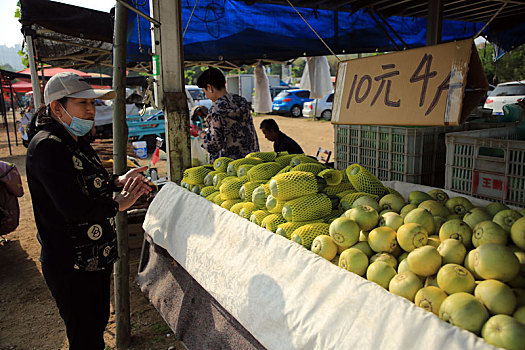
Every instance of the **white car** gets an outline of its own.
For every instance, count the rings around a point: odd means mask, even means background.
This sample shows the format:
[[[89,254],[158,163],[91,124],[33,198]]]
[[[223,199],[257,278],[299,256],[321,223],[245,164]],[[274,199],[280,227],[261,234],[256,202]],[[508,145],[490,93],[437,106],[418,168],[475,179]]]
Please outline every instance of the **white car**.
[[[195,103],[195,106],[205,106],[208,110],[211,108],[212,102],[211,100],[207,98],[202,90],[202,89],[195,85],[186,85],[186,89],[190,94]]]
[[[492,115],[503,115],[503,106],[507,104],[511,104],[519,102],[525,99],[525,80],[517,81],[498,84],[494,90],[490,93],[485,102],[484,108],[492,109]]]
[[[316,100],[304,103],[302,113],[304,117],[314,117],[314,113],[316,119],[322,119],[330,121],[332,117],[332,105],[334,93],[332,92],[320,99],[316,99]]]

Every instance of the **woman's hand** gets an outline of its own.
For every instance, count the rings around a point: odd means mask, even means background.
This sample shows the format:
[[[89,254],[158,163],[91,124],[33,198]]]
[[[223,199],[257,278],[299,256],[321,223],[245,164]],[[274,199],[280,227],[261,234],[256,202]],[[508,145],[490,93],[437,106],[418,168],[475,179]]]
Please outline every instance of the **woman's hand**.
[[[148,184],[148,181],[144,175],[143,176],[142,172],[148,169],[148,166],[141,166],[143,167],[136,168],[129,171],[126,174],[122,175],[115,179],[115,186],[117,187],[121,187],[125,185],[128,180],[129,179],[133,179],[137,178],[141,179],[144,183]]]
[[[124,211],[131,207],[142,194],[151,192],[151,187],[147,183],[143,182],[139,176],[134,178],[128,178],[121,192],[115,197],[115,201],[119,204],[119,211]]]

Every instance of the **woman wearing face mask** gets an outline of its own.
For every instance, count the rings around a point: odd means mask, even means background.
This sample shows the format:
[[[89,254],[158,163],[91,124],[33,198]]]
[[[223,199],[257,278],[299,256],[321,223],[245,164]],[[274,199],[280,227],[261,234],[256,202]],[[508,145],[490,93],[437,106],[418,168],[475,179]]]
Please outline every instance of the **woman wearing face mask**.
[[[49,80],[44,91],[45,105],[36,112],[29,127],[29,144],[26,159],[27,179],[32,198],[34,215],[38,232],[37,237],[42,247],[40,259],[43,275],[65,323],[70,349],[104,349],[103,334],[109,318],[110,294],[110,280],[114,261],[118,260],[117,242],[113,218],[118,211],[123,211],[131,207],[140,196],[151,191],[146,179],[141,173],[146,167],[135,169],[121,176],[109,176],[87,139],[94,133],[95,98],[110,99],[115,98],[115,91],[95,90],[78,75],[71,73],[59,73]],[[113,198],[115,191],[121,192]]]

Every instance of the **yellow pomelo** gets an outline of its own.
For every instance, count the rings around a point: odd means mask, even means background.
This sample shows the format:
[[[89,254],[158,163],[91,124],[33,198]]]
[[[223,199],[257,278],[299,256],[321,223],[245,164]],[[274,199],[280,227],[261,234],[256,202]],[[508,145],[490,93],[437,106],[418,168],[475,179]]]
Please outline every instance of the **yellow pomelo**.
[[[388,253],[376,253],[378,254],[374,254],[370,259],[371,262],[379,261],[383,261],[390,264],[394,269],[396,269],[398,265],[397,259],[392,255]]]
[[[327,235],[320,235],[315,238],[312,243],[311,250],[313,252],[328,260],[332,260],[337,254],[337,246],[331,237]]]
[[[439,231],[439,237],[441,241],[450,238],[458,240],[465,245],[466,249],[471,246],[472,236],[472,229],[464,222],[460,219],[450,219],[442,225]]]
[[[415,296],[418,291],[423,287],[422,283],[419,277],[415,274],[411,272],[407,272],[398,274],[390,281],[389,286],[389,291],[394,294],[401,296],[411,301],[414,301]]]
[[[472,240],[473,246],[477,248],[479,246],[486,243],[496,243],[504,245],[508,244],[507,243],[507,237],[508,235],[503,228],[494,222],[489,220],[478,223],[475,227],[474,226]]]
[[[389,264],[383,261],[377,261],[370,264],[366,272],[366,276],[367,280],[374,282],[386,289],[388,289],[389,284],[391,280],[396,274],[395,269]]]
[[[330,235],[334,242],[340,247],[344,249],[348,248],[352,246],[357,243],[359,236],[360,232],[360,228],[358,224],[353,220],[349,218],[345,217],[339,217],[333,221],[330,225],[329,230]]]
[[[517,303],[516,298],[510,287],[502,282],[495,280],[486,280],[479,283],[474,290],[474,295],[480,299],[491,314],[504,314],[511,315],[515,309]]]
[[[368,258],[361,250],[354,248],[349,248],[342,252],[339,259],[339,267],[341,267],[360,276],[364,275],[367,269],[368,265]]]
[[[491,243],[487,243],[480,246],[473,251],[473,265],[476,272],[478,274],[485,279],[496,279],[504,282],[509,281],[516,277],[520,268],[520,264],[518,259],[514,253],[507,247],[499,244]]]
[[[411,252],[409,254],[407,258],[409,269],[414,273],[420,276],[424,277],[436,274],[441,266],[442,262],[442,258],[441,256],[435,247],[427,246],[429,245],[417,248]]]
[[[388,227],[377,227],[371,231],[368,238],[368,242],[372,250],[376,252],[385,252],[392,253],[397,245],[396,236],[396,232],[392,229]]]
[[[439,309],[443,301],[447,298],[447,294],[441,289],[437,287],[431,286],[426,286],[418,291],[415,296],[414,301],[415,305],[435,314],[439,316]]]
[[[437,282],[437,275],[434,275],[426,277],[424,284],[424,287],[432,286],[436,287],[440,287],[439,286]]]
[[[519,218],[521,219],[516,220],[512,226],[510,231],[510,235],[512,240],[517,246],[523,250],[525,250],[525,217]]]
[[[460,292],[448,296],[441,304],[439,312],[439,317],[446,322],[453,325],[478,334],[489,316],[488,312],[479,299],[470,294],[464,292]]]
[[[465,247],[462,243],[457,240],[453,239],[446,239],[439,245],[437,249],[442,257],[442,264],[445,265],[451,263],[457,264],[461,264],[464,262],[465,258],[467,252]]]
[[[360,250],[367,255],[368,258],[370,258],[374,253],[367,242],[359,242],[352,246],[352,247]]]
[[[427,244],[428,236],[428,231],[421,225],[417,223],[406,223],[399,227],[397,231],[397,240],[400,247],[405,251],[410,252],[419,247],[423,246]]]
[[[525,325],[525,306],[518,307],[515,311],[512,316],[517,320],[523,324]]]
[[[430,245],[437,248],[439,246],[441,242],[438,235],[430,235],[429,237],[428,235],[427,245]]]
[[[472,293],[476,285],[474,278],[470,272],[464,267],[460,265],[456,264],[447,264],[440,268],[437,274],[437,280],[438,286],[448,294],[452,294],[462,292]]]

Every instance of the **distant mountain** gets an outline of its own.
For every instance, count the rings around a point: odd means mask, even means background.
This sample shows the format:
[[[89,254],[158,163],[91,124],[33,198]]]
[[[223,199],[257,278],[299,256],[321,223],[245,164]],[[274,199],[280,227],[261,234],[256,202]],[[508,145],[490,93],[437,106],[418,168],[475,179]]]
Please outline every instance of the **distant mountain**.
[[[18,51],[21,49],[21,45],[16,45],[13,47],[8,47],[4,45],[0,45],[0,65],[8,64],[12,66],[16,71],[26,68],[22,63],[22,57],[18,55]]]

